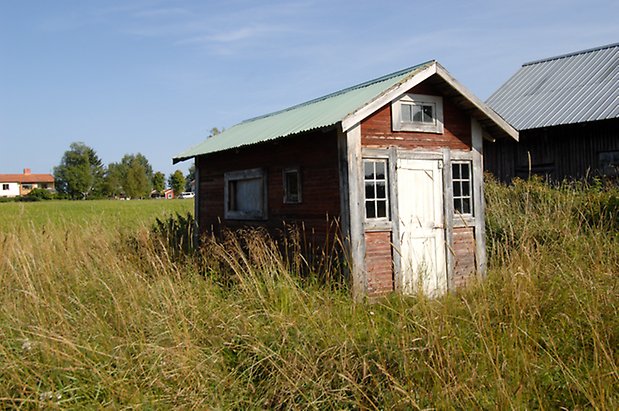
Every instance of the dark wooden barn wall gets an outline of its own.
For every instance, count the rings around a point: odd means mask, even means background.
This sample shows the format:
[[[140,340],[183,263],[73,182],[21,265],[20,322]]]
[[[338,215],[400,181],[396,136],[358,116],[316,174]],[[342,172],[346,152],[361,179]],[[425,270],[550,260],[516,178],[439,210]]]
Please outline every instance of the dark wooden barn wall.
[[[597,174],[599,165],[598,156],[601,151],[612,151],[619,150],[619,118],[593,122],[558,126],[540,129],[524,130],[520,132],[520,143],[500,140],[493,143],[485,141],[484,146],[485,169],[495,175],[500,181],[509,182],[515,177],[525,178],[529,177],[529,152],[531,159],[531,174],[538,174],[556,181],[566,179],[578,179],[588,176],[593,176]]]
[[[340,215],[339,175],[338,170],[337,140],[335,131],[323,133],[319,131],[304,135],[198,157],[200,205],[200,225],[202,232],[218,233],[221,226],[236,228],[247,226],[265,226],[273,231],[282,227],[284,223],[303,225],[307,239],[320,242],[326,238],[328,233],[333,234],[334,222]],[[224,215],[224,172],[242,170],[261,167],[266,170],[268,189],[268,219],[256,221],[240,220],[225,220]],[[300,167],[301,174],[302,204],[283,204],[283,168]]]
[[[443,134],[415,132],[392,132],[391,104],[387,104],[364,120],[361,124],[361,142],[363,147],[376,148],[387,148],[391,146],[395,146],[407,149],[428,149],[449,148],[457,150],[471,150],[471,121],[469,115],[458,107],[452,100],[443,97],[443,114],[444,130]],[[366,246],[366,268],[368,275],[368,295],[380,294],[393,290],[394,284],[391,236],[391,232],[367,232],[365,236]],[[455,254],[454,283],[458,286],[463,285],[470,276],[475,274],[476,270],[475,261],[475,242],[472,227],[465,230],[454,230]],[[408,93],[441,96],[440,92],[430,84],[423,83],[412,88]]]

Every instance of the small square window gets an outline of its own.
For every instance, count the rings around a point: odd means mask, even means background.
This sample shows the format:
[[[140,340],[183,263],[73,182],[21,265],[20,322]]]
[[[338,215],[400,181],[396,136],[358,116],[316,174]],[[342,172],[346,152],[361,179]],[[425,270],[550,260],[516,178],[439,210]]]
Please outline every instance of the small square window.
[[[266,178],[263,169],[251,169],[247,170],[228,172],[224,174],[225,219],[254,220],[265,219],[267,214],[267,209],[266,202],[267,198],[266,189]]]
[[[452,180],[453,196],[454,212],[464,215],[473,215],[472,189],[471,168],[471,162],[452,162]]]
[[[598,155],[599,165],[601,173],[608,176],[615,176],[619,175],[619,151],[607,151],[605,152],[600,152]]]
[[[395,131],[415,131],[420,132],[443,133],[443,120],[442,97],[438,96],[411,94],[406,94],[396,100],[392,104],[392,129]]]
[[[283,170],[283,175],[284,197],[283,202],[287,204],[298,204],[302,202],[301,189],[301,179],[300,172],[299,168],[287,168]]]
[[[365,205],[366,215],[366,219],[389,219],[388,204],[389,204],[387,190],[388,185],[387,176],[387,160],[375,160],[365,159],[364,164]]]
[[[9,184],[2,184],[2,190],[6,191],[9,190]]]

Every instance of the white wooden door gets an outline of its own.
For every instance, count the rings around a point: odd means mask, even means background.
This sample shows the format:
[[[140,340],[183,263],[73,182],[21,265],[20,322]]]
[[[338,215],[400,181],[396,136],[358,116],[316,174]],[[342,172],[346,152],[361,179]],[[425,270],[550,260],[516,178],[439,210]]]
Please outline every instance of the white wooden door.
[[[423,160],[399,159],[397,163],[398,204],[399,214],[400,244],[402,291],[409,294],[421,291],[430,296],[440,295],[446,291],[447,287],[443,217],[443,193],[442,160]]]

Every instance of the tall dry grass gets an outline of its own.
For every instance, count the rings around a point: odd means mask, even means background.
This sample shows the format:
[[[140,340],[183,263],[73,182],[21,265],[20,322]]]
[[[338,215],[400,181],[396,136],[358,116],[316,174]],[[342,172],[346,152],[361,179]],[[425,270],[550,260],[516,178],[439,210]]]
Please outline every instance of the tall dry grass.
[[[28,224],[0,233],[0,404],[5,408],[243,408],[367,408],[371,409],[474,408],[619,408],[618,360],[619,230],[613,223],[612,193],[579,187],[550,188],[535,180],[509,188],[493,183],[488,184],[488,239],[490,270],[487,280],[440,299],[393,296],[372,305],[354,305],[346,289],[325,285],[296,274],[302,264],[281,256],[278,247],[260,233],[210,243],[199,259],[177,257],[148,229],[136,230],[130,239],[103,224],[65,225],[44,229]]]

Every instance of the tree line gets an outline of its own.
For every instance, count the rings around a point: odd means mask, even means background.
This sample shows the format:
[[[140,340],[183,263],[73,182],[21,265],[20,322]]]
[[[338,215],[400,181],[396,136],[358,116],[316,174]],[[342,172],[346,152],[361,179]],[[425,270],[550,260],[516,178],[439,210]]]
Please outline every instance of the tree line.
[[[164,173],[159,171],[154,171],[147,158],[141,153],[124,155],[120,161],[111,163],[105,166],[94,149],[81,142],[74,142],[64,154],[59,165],[53,169],[56,182],[56,189],[58,193],[72,199],[103,198],[107,197],[120,198],[148,198],[153,193],[159,196],[164,191],[166,184],[166,177]],[[192,165],[186,177],[181,170],[176,170],[168,176],[167,181],[168,185],[177,195],[184,191],[190,191],[190,185],[194,178],[196,168]]]

